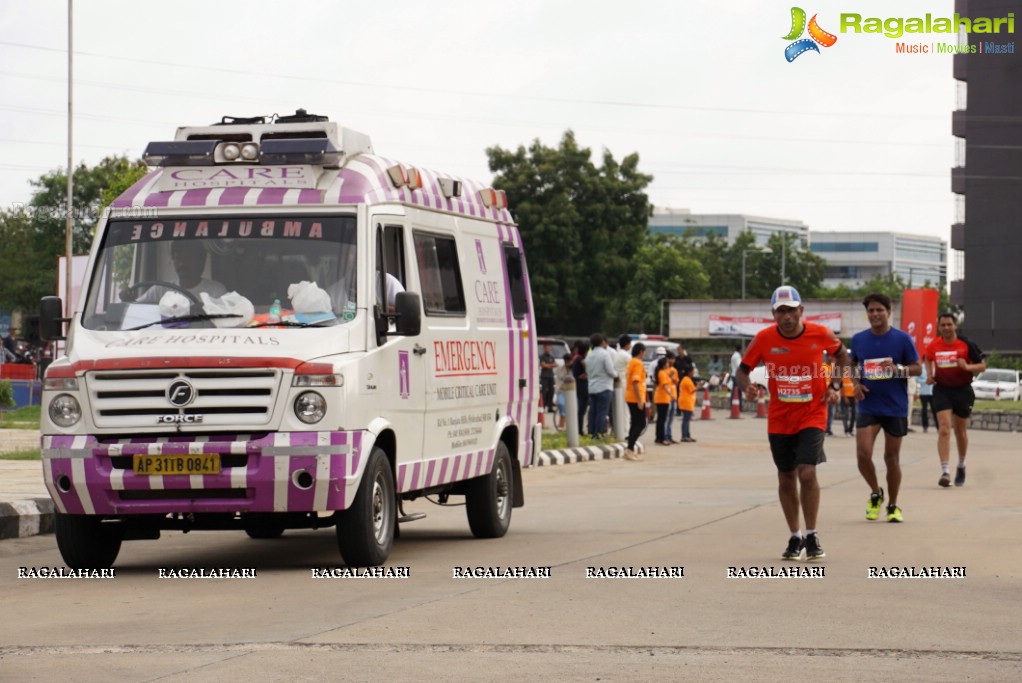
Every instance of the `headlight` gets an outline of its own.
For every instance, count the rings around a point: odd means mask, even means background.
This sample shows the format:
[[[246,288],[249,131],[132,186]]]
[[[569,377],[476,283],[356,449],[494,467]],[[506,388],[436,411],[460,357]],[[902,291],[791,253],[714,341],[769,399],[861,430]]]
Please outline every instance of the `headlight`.
[[[48,412],[51,420],[60,427],[68,428],[76,424],[81,418],[82,414],[80,405],[76,398],[68,394],[61,394],[53,399],[49,405]]]
[[[322,420],[325,415],[326,407],[326,400],[319,394],[311,391],[302,393],[295,399],[294,406],[294,410],[297,417],[303,422],[307,424],[315,424]]]

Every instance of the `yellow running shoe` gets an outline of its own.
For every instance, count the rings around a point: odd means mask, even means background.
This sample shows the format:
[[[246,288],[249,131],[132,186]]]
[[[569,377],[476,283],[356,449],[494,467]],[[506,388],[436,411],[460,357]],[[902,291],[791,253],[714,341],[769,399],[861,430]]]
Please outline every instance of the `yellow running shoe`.
[[[895,523],[904,522],[902,512],[899,506],[895,505],[889,505],[887,508],[887,518],[888,522]]]
[[[882,487],[878,493],[872,493],[866,509],[866,520],[876,520],[879,516],[882,504],[884,500],[884,493]]]

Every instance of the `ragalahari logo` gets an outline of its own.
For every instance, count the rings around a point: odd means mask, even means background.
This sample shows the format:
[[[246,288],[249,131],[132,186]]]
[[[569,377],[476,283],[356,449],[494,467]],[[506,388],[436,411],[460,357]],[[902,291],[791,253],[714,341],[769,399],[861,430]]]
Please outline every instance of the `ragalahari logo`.
[[[784,54],[787,61],[792,62],[800,55],[810,50],[820,52],[818,45],[825,47],[832,47],[837,41],[837,37],[821,28],[817,22],[817,15],[813,15],[808,24],[808,33],[810,38],[800,38],[806,30],[806,12],[798,7],[791,7],[791,31],[782,39],[794,41],[785,48]]]

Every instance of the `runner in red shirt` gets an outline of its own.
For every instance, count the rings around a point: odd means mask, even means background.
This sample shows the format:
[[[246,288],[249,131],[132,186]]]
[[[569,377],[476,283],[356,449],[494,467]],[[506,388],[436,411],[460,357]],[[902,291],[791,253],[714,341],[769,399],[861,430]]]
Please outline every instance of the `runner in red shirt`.
[[[927,384],[935,385],[933,395],[933,408],[936,415],[939,431],[937,444],[942,473],[938,483],[943,488],[951,485],[949,460],[950,452],[950,434],[953,429],[955,435],[959,460],[954,482],[956,486],[963,486],[966,478],[966,456],[968,445],[967,425],[975,399],[972,385],[973,375],[986,369],[983,352],[973,343],[958,335],[955,317],[950,313],[943,313],[938,318],[938,330],[940,335],[927,346],[924,357],[927,373]]]
[[[767,328],[758,333],[748,348],[736,375],[737,384],[749,400],[757,399],[757,388],[750,383],[749,372],[763,360],[769,374],[770,400],[768,414],[768,438],[778,475],[780,503],[791,534],[783,559],[798,560],[805,548],[807,561],[825,557],[816,529],[820,490],[816,475],[816,465],[825,459],[823,451],[827,418],[827,404],[837,402],[841,385],[839,378],[850,372],[849,354],[830,329],[821,325],[800,321],[804,311],[798,291],[792,286],[783,286],[774,291],[771,301],[776,326]],[[829,381],[823,369],[823,352],[829,353],[836,361],[835,377]],[[800,530],[799,517],[800,506],[806,527],[804,535]]]

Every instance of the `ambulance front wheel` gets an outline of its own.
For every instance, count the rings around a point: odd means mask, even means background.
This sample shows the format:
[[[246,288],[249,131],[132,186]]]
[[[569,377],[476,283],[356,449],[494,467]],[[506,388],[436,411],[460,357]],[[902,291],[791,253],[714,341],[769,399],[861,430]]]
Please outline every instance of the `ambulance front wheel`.
[[[349,509],[338,512],[336,530],[339,549],[345,564],[350,567],[378,566],[386,561],[393,545],[397,514],[395,486],[390,464],[383,450],[375,447],[370,456],[353,503]]]
[[[68,514],[57,512],[54,521],[54,530],[59,551],[67,566],[73,569],[106,569],[112,566],[119,552],[122,541],[121,526],[117,523],[104,523],[101,516]]]
[[[489,474],[471,481],[470,486],[466,493],[466,510],[470,528],[476,538],[498,538],[505,535],[509,527],[511,517],[513,496],[513,477],[510,453],[505,443],[501,440],[497,445],[493,468]]]

